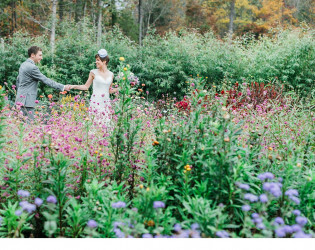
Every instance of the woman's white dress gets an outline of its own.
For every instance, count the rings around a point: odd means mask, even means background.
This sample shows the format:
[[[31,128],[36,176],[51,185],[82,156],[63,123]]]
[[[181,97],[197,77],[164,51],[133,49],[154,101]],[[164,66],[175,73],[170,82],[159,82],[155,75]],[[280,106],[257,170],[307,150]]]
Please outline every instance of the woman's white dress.
[[[98,69],[94,69],[90,72],[94,73],[93,88],[93,92],[90,100],[90,104],[89,111],[90,115],[94,117],[94,121],[98,122],[101,125],[109,125],[109,123],[111,119],[111,114],[112,112],[110,100],[109,93],[110,86],[113,80],[113,78],[112,74],[108,77],[106,79],[99,73]]]

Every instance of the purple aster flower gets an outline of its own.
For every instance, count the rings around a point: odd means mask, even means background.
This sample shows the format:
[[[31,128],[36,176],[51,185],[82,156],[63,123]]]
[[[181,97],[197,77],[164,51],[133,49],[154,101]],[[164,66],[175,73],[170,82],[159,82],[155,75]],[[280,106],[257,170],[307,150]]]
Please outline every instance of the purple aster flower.
[[[254,213],[250,216],[255,219],[255,218],[259,218],[259,214],[258,213]]]
[[[55,196],[51,195],[47,197],[46,201],[49,203],[51,203],[56,204],[57,202],[57,200]]]
[[[142,235],[142,238],[153,238],[153,236],[151,234],[147,233],[146,233]]]
[[[39,208],[42,204],[43,202],[43,200],[39,198],[35,198],[35,202],[34,200],[35,206],[36,204]]]
[[[229,233],[225,231],[218,231],[217,233],[216,231],[216,236],[220,238],[229,238]]]
[[[258,223],[256,226],[257,228],[262,230],[265,229],[265,225],[262,223]]]
[[[284,224],[284,220],[280,217],[276,217],[274,221],[276,223],[279,225],[283,225]]]
[[[198,231],[193,230],[192,232],[191,230],[190,236],[191,234],[191,238],[201,238],[200,232]]]
[[[257,196],[250,193],[248,193],[244,195],[244,199],[248,200],[252,202],[254,202],[258,201],[258,197]]]
[[[27,191],[23,190],[18,190],[17,194],[19,195],[17,196],[25,197],[29,197],[30,195],[31,194]]]
[[[286,233],[283,227],[278,227],[280,228],[275,229],[275,233],[277,237],[282,238],[286,236]]]
[[[289,196],[289,199],[296,203],[298,206],[300,203],[300,199],[294,196]]]
[[[240,189],[247,190],[247,192],[250,188],[251,187],[247,184],[237,183],[237,185]]]
[[[266,194],[261,194],[259,197],[260,201],[263,203],[264,203],[268,202],[268,198]]]
[[[190,232],[189,230],[184,230],[180,231],[180,234],[176,236],[178,237],[176,238],[189,238]]]
[[[263,219],[259,217],[252,220],[252,221],[257,224],[262,223]]]
[[[28,201],[23,201],[19,202],[19,204],[22,208],[28,204]]]
[[[259,174],[257,177],[262,181],[264,181],[266,179],[274,179],[274,175],[272,173],[268,172],[262,174]]]
[[[302,231],[302,227],[300,225],[296,224],[295,224],[291,226],[293,232],[297,232]]]
[[[15,213],[15,215],[20,216],[22,214],[22,210],[16,210]]]
[[[119,229],[117,228],[112,231],[114,231],[117,238],[125,238],[125,234]]]
[[[246,212],[250,210],[251,208],[251,206],[249,205],[243,205],[242,208],[242,210]]]
[[[296,220],[296,224],[297,223],[301,226],[303,227],[306,223],[307,225],[307,218],[301,216],[297,216],[295,220]]]
[[[292,213],[297,216],[299,216],[301,213],[301,211],[297,209],[295,210],[293,210]]]
[[[153,203],[153,207],[156,208],[164,208],[165,207],[165,203],[161,201],[154,201]]]
[[[23,210],[29,212],[27,213],[31,213],[35,211],[36,209],[36,205],[28,203],[29,204],[27,204],[23,206]]]
[[[288,225],[284,225],[283,228],[283,230],[288,234],[294,233],[293,232],[293,231],[292,227]]]
[[[299,194],[297,190],[295,189],[288,189],[285,193],[285,195],[290,196],[298,196]]]
[[[115,221],[113,224],[114,229],[119,228],[117,227],[122,226],[125,224],[122,222]]]
[[[281,176],[280,178],[279,176],[278,181],[282,183],[283,182],[283,178]]]
[[[112,208],[125,208],[126,207],[126,203],[122,201],[118,201],[118,202],[112,204]]]
[[[266,191],[270,191],[271,185],[272,184],[268,182],[264,182],[266,183],[263,183],[263,190]]]
[[[182,229],[180,224],[178,223],[176,223],[173,228],[175,232],[179,233],[177,232],[181,231],[181,229]]]
[[[310,234],[306,234],[302,231],[300,231],[294,234],[294,238],[312,238],[312,235]]]
[[[193,223],[191,226],[192,231],[193,230],[197,230],[199,228],[199,224],[197,223]]]
[[[92,219],[87,222],[87,226],[90,228],[95,228],[99,225],[98,224],[95,220]]]

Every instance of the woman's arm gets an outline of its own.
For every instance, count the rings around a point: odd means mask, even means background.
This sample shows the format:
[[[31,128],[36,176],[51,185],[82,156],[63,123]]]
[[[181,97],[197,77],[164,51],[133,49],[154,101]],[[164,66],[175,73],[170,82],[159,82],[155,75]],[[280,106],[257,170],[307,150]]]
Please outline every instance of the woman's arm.
[[[114,73],[112,77],[112,82],[109,89],[109,93],[111,94],[115,93],[119,91],[119,88],[112,88],[113,84],[114,77]]]
[[[69,85],[71,86],[70,89],[85,90],[85,91],[88,90],[92,83],[94,78],[94,73],[90,72],[89,77],[85,84],[83,85]]]

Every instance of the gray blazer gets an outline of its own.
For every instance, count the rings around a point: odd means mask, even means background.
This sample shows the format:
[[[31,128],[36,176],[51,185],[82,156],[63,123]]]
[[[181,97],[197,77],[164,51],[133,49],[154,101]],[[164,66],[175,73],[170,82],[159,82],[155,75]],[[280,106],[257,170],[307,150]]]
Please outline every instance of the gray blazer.
[[[17,93],[16,97],[15,104],[22,104],[26,107],[35,107],[35,103],[37,96],[38,80],[49,86],[53,88],[58,89],[63,92],[65,86],[52,80],[43,75],[35,64],[33,60],[28,59],[23,63],[22,63],[19,69],[19,73],[16,81]]]

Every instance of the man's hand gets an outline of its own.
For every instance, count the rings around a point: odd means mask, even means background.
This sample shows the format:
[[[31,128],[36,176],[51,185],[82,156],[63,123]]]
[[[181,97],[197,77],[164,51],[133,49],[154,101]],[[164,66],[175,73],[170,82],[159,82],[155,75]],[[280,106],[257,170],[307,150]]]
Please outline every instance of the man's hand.
[[[70,91],[71,88],[69,87],[72,85],[65,85],[64,90],[65,91]]]

